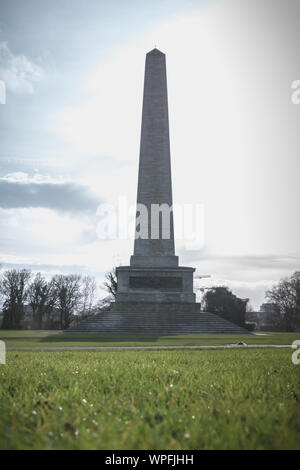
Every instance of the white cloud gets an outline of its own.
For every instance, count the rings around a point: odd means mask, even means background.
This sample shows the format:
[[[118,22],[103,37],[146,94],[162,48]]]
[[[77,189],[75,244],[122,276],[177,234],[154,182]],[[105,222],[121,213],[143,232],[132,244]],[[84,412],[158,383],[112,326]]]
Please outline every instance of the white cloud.
[[[0,77],[5,83],[7,89],[15,93],[34,93],[34,84],[42,80],[44,76],[44,72],[41,67],[28,59],[25,55],[12,53],[6,42],[0,42]]]
[[[114,240],[108,241],[97,240],[96,227],[97,220],[86,216],[76,217],[61,214],[46,208],[22,209],[0,209],[0,242],[1,246],[0,255],[0,263],[21,263],[25,265],[38,265],[43,264],[57,266],[82,266],[94,272],[101,272],[110,270],[113,266],[121,264],[129,255],[132,248],[132,241],[125,240],[120,242]]]
[[[91,191],[89,187],[83,185],[71,180],[56,179],[36,173],[30,177],[27,173],[21,172],[12,173],[0,178],[0,207],[7,209],[18,208],[47,208],[58,211],[73,213],[75,212],[88,213],[93,216],[96,212],[97,207],[101,201],[99,197]]]
[[[0,209],[0,222],[2,261],[11,255],[24,256],[24,252],[29,259],[35,258],[35,262],[49,262],[50,257],[63,258],[64,254],[70,255],[79,247],[88,243],[90,239],[96,239],[94,221],[88,217],[73,217],[67,214],[59,214],[52,210],[45,208],[22,208],[18,209]]]
[[[63,177],[55,177],[41,174],[37,171],[32,175],[27,174],[29,173],[18,171],[20,172],[16,172],[8,173],[7,175],[0,177],[0,181],[6,181],[12,183],[16,182],[23,183],[44,183],[46,182],[55,184],[56,183],[62,183],[67,182],[67,180],[62,178]]]

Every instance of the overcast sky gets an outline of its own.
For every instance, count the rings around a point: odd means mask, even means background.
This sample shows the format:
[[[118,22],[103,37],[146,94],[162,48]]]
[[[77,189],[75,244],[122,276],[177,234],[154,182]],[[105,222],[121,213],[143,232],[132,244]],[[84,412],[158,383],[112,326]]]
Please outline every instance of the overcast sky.
[[[121,195],[134,204],[136,192],[145,54],[155,46],[167,54],[167,63],[174,203],[204,204],[204,247],[189,251],[180,240],[175,245],[182,265],[196,266],[198,275],[211,275],[210,279],[195,282],[203,286],[226,284],[238,295],[249,298],[255,309],[264,299],[264,291],[281,278],[300,268],[299,178],[300,106],[291,102],[291,83],[300,78],[300,4],[298,0],[153,0],[149,2],[134,0],[0,0],[0,79],[6,83],[6,105],[0,105],[0,261],[2,268],[27,267],[46,274],[74,272],[94,275],[101,281],[104,272],[117,264],[127,265],[133,248],[132,240],[99,241],[96,234],[98,204],[105,202],[115,203]]]

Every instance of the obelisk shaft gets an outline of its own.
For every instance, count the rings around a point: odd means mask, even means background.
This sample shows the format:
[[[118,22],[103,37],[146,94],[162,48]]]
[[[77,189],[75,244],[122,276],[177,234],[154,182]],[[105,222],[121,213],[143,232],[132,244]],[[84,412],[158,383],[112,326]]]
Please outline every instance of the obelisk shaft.
[[[144,236],[135,239],[134,250],[134,255],[131,259],[131,266],[178,266],[178,259],[175,255],[172,201],[172,192],[168,108],[166,65],[165,55],[156,48],[146,55],[141,136],[139,166],[137,200],[137,211],[140,203],[148,209],[148,239]],[[169,219],[170,229],[168,238],[162,234],[162,219],[160,216],[159,237],[152,237],[154,230],[153,218],[151,218],[151,210],[154,204],[161,206],[170,207]],[[137,226],[137,232],[141,228]],[[141,215],[138,211],[137,217]]]

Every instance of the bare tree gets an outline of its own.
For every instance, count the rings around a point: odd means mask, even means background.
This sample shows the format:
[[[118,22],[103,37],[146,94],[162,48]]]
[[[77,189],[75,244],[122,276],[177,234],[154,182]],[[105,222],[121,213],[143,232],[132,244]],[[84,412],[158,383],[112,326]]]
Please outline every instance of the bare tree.
[[[95,302],[97,286],[94,278],[89,276],[87,276],[83,278],[82,277],[81,288],[82,297],[81,302],[81,314],[85,316],[91,314],[92,310],[95,305]]]
[[[290,278],[284,278],[276,285],[265,294],[267,298],[274,307],[274,314],[272,321],[274,325],[287,331],[296,331],[300,326],[300,271],[296,271]]]
[[[54,307],[56,301],[54,287],[53,282],[47,282],[45,278],[40,274],[42,273],[37,273],[33,281],[29,286],[28,291],[28,297],[29,305],[31,306],[33,315],[32,324],[34,328],[42,328],[45,317],[49,316]]]
[[[110,272],[106,273],[105,279],[104,286],[106,289],[113,297],[114,298],[116,297],[117,289],[117,281],[116,268],[114,267]]]
[[[13,269],[3,272],[1,283],[1,291],[4,298],[3,311],[4,315],[2,328],[7,329],[16,329],[21,328],[21,324],[24,317],[24,305],[27,295],[28,284],[31,276],[31,271],[25,269],[19,270]]]
[[[82,296],[81,287],[81,275],[55,275],[52,280],[55,292],[56,305],[60,312],[60,325],[63,330],[69,327],[71,322],[72,316],[79,309]]]

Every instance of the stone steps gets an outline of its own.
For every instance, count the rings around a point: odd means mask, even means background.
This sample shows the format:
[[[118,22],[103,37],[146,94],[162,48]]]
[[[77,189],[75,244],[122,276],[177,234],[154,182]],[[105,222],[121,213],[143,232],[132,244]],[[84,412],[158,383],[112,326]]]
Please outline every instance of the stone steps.
[[[141,312],[146,313],[159,313],[166,314],[166,312],[171,313],[179,314],[180,313],[186,315],[190,313],[200,313],[200,304],[195,302],[149,302],[131,301],[129,302],[119,301],[111,303],[111,311],[118,313],[133,313],[140,314]]]
[[[161,335],[180,334],[249,334],[249,331],[234,324],[214,314],[206,312],[192,312],[188,313],[176,312],[120,312],[106,311],[96,315],[67,330],[67,332],[86,333],[113,333],[136,334],[157,334]]]

